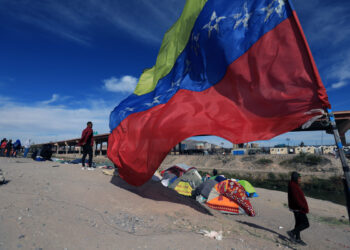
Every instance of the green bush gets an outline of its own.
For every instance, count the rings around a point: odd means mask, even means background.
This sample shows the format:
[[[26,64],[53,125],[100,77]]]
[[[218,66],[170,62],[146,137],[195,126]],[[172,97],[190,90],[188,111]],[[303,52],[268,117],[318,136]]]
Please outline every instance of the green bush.
[[[268,179],[271,180],[275,180],[276,179],[276,175],[274,173],[270,172],[268,174]]]
[[[245,156],[241,158],[241,161],[244,162],[252,161],[256,159],[256,157],[254,156]]]
[[[281,162],[281,165],[293,165],[298,164],[310,166],[323,165],[331,162],[330,161],[330,160],[324,157],[317,155],[306,153],[300,153],[300,154],[296,156],[291,159],[287,160]]]

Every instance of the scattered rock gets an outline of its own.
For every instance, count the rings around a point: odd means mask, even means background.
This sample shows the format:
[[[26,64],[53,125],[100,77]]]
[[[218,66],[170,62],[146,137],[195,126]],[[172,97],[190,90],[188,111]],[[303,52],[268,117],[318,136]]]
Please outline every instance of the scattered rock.
[[[26,238],[25,237],[25,235],[21,235],[17,238],[20,239]]]

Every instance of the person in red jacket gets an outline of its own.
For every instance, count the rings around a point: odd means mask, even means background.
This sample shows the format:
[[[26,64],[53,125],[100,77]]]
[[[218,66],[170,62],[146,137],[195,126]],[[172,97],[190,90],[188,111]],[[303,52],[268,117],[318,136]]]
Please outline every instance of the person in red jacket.
[[[85,168],[85,160],[87,155],[89,155],[88,168],[86,169],[91,170],[95,170],[92,167],[92,162],[93,152],[92,148],[94,143],[93,140],[93,132],[92,127],[93,125],[91,121],[87,122],[87,127],[82,131],[82,135],[81,138],[78,143],[79,146],[82,146],[83,150],[82,163],[82,168],[83,170],[87,168]]]
[[[295,226],[293,230],[287,232],[291,239],[296,242],[302,245],[306,245],[306,243],[300,239],[300,232],[305,229],[309,227],[309,222],[306,214],[309,213],[309,209],[308,204],[304,195],[304,194],[299,185],[301,178],[300,174],[296,172],[292,172],[291,176],[291,180],[288,186],[288,204],[291,211],[293,211],[295,219]]]
[[[5,151],[7,143],[7,139],[5,137],[2,141],[1,139],[0,150],[0,156],[5,156]]]

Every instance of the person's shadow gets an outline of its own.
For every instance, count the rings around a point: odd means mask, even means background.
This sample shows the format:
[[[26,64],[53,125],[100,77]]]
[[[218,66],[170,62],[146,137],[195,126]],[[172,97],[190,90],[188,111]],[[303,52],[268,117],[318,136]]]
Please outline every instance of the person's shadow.
[[[265,227],[252,223],[244,221],[238,221],[237,219],[237,222],[254,228],[264,230],[266,231],[277,235],[279,239],[283,240],[283,241],[288,243],[292,243],[292,241],[287,237],[275,231]],[[288,246],[290,247],[289,244]]]
[[[130,185],[118,176],[114,175],[113,176],[110,182],[114,185],[120,188],[127,190],[144,198],[145,198],[157,201],[164,201],[181,204],[186,205],[200,212],[209,215],[213,214],[206,208],[194,199],[181,195],[174,190],[164,187],[161,183],[150,180],[146,183],[138,187]]]

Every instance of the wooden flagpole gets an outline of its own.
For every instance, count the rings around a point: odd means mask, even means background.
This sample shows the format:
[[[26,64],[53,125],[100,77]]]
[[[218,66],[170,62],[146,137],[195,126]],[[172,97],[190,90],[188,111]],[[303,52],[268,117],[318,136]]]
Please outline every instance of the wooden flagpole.
[[[332,128],[336,144],[338,149],[339,157],[341,161],[344,173],[343,179],[345,198],[346,198],[347,208],[349,220],[350,222],[350,174],[349,167],[346,160],[343,145],[342,145],[338,130],[336,124],[334,115],[332,111],[333,110],[327,109],[328,115]]]

